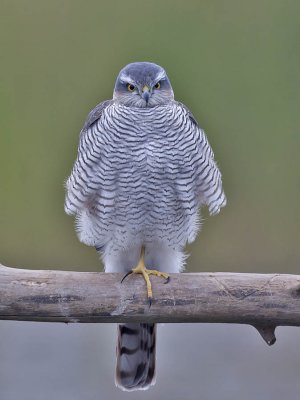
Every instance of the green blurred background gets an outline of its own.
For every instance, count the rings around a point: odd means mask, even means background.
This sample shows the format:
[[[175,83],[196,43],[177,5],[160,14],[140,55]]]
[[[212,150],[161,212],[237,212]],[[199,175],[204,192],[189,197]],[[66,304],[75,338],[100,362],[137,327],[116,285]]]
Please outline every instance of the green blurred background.
[[[10,266],[100,271],[102,267],[95,250],[80,243],[74,231],[74,221],[64,213],[64,181],[69,174],[76,156],[79,132],[88,113],[98,102],[111,97],[115,78],[119,70],[129,62],[147,60],[160,64],[167,70],[177,98],[188,106],[207,133],[223,175],[228,205],[217,217],[209,218],[205,209],[203,231],[189,249],[188,271],[222,271],[298,273],[300,262],[299,230],[300,226],[299,110],[300,66],[300,2],[288,0],[219,1],[139,0],[118,1],[74,0],[0,0],[0,191],[0,263]],[[269,349],[254,330],[247,327],[194,325],[159,326],[158,377],[156,387],[142,396],[146,398],[183,399],[214,400],[299,398],[300,390],[299,375],[300,363],[299,329],[281,328],[276,346]],[[72,325],[6,322],[0,320],[0,400],[80,400],[140,398],[140,393],[127,395],[113,387],[115,325]]]
[[[27,268],[45,268],[95,270],[102,268],[95,250],[79,243],[73,228],[73,220],[64,214],[64,180],[69,174],[76,155],[79,132],[87,114],[98,102],[111,97],[115,78],[121,67],[132,61],[147,60],[161,64],[168,72],[177,98],[188,106],[206,131],[223,174],[228,206],[216,218],[209,218],[205,209],[203,230],[194,245],[187,249],[191,254],[188,263],[188,271],[213,270],[272,272],[298,272],[300,257],[299,235],[300,219],[299,203],[300,191],[299,147],[300,143],[299,127],[300,3],[296,1],[269,0],[259,1],[128,1],[8,1],[1,0],[0,44],[1,48],[1,86],[0,111],[1,115],[0,170],[1,193],[0,202],[0,259],[2,263]]]

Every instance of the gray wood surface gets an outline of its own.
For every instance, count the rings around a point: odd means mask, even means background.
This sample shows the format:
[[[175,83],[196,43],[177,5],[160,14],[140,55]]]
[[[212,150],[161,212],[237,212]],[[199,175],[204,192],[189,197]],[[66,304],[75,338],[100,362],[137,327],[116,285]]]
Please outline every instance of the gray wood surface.
[[[150,308],[147,301],[145,282],[140,275],[131,275],[121,284],[122,274],[18,269],[0,266],[0,320],[11,320],[61,322],[162,322],[173,323],[178,322],[229,323],[249,324],[255,326],[268,344],[273,344],[275,340],[274,331],[275,327],[281,325],[300,326],[300,276],[283,274],[210,273],[194,273],[172,274],[169,284],[165,284],[163,279],[151,276],[153,291],[153,301]]]

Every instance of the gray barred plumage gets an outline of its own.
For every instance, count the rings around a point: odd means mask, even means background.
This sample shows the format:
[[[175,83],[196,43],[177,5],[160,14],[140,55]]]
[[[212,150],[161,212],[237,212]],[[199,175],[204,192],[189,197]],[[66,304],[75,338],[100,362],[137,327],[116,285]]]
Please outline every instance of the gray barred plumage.
[[[117,359],[116,380],[117,385],[122,388],[126,387],[127,391],[138,389],[146,389],[155,383],[155,358],[156,336],[156,324],[132,324],[118,324]]]
[[[193,241],[199,229],[199,207],[206,204],[211,214],[216,214],[227,203],[222,187],[221,174],[214,160],[214,155],[204,132],[184,105],[174,100],[172,88],[164,70],[155,64],[147,63],[135,63],[123,68],[117,79],[113,99],[99,104],[89,115],[81,133],[77,159],[66,185],[67,191],[65,206],[66,213],[77,216],[77,230],[80,240],[87,245],[95,246],[102,254],[106,272],[128,271],[137,264],[142,246],[145,246],[145,263],[148,268],[154,268],[168,272],[181,272],[185,258],[183,251],[185,244]],[[138,382],[134,378],[140,365],[139,356],[132,364],[133,354],[125,352],[118,357],[117,374],[117,384],[127,390],[148,388],[150,380],[146,376]],[[130,371],[119,370],[126,364],[132,371],[132,383],[128,377]],[[123,357],[127,357],[125,363]]]

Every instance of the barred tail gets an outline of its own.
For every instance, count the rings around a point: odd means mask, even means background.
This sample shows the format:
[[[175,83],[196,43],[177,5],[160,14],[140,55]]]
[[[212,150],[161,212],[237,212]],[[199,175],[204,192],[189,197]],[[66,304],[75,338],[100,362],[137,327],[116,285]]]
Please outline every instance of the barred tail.
[[[127,391],[138,390],[144,390],[155,383],[155,356],[156,334],[156,324],[131,324],[118,324],[117,360],[116,371],[116,385],[122,389]]]

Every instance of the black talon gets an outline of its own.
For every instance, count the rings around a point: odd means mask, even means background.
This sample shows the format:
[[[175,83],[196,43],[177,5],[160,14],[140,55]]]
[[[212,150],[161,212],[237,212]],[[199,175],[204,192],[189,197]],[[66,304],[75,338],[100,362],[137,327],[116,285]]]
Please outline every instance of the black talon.
[[[149,309],[151,307],[152,303],[152,297],[148,297],[148,301]]]
[[[169,283],[170,279],[170,277],[168,276],[165,281],[164,284],[165,284]]]
[[[133,273],[132,269],[131,271],[127,272],[124,276],[121,281],[121,284],[125,279],[126,277]]]

